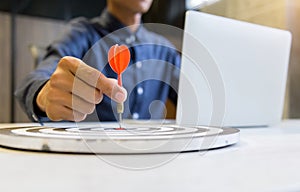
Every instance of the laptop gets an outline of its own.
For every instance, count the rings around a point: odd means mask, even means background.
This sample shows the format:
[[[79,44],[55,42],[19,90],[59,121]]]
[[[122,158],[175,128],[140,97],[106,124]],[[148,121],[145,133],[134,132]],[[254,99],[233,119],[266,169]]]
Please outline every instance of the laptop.
[[[187,11],[186,15],[182,53],[182,65],[179,84],[176,120],[176,124],[192,124],[209,126],[234,127],[269,126],[279,123],[282,119],[291,43],[291,33],[287,31],[208,14],[196,11]]]

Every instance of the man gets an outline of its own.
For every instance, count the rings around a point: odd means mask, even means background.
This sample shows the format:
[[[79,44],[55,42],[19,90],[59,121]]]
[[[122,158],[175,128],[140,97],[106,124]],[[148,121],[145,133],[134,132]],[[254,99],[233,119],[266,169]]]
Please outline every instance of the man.
[[[164,102],[169,98],[176,104],[177,97],[176,92],[180,59],[178,54],[171,44],[164,38],[147,30],[141,23],[142,14],[148,11],[153,0],[107,0],[107,7],[99,17],[89,20],[81,18],[72,20],[70,29],[63,37],[54,42],[48,47],[46,56],[34,72],[29,74],[16,91],[16,95],[31,120],[54,121],[66,120],[71,121],[82,121],[96,109],[99,120],[115,121],[115,102],[121,103],[125,101],[125,107],[124,118],[144,119],[164,117],[164,108],[159,101]],[[130,48],[131,60],[128,69],[123,76],[123,84],[126,89],[117,85],[116,76],[107,64],[107,54],[109,47],[115,44],[125,44]],[[129,100],[126,101],[128,89],[130,94]],[[171,83],[174,89],[170,88]]]

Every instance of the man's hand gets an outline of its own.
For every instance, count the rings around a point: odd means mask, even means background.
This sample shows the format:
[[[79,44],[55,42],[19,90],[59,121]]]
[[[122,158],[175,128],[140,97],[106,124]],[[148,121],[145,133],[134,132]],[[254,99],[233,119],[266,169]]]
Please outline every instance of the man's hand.
[[[45,112],[50,119],[54,121],[66,120],[75,121],[81,121],[85,119],[88,114],[92,113],[95,109],[95,105],[101,102],[104,94],[108,96],[118,103],[126,101],[127,93],[125,89],[117,85],[117,80],[105,77],[101,72],[87,65],[79,59],[67,56],[61,59],[55,71],[50,78],[50,79],[44,86],[38,94],[36,101],[38,107]]]

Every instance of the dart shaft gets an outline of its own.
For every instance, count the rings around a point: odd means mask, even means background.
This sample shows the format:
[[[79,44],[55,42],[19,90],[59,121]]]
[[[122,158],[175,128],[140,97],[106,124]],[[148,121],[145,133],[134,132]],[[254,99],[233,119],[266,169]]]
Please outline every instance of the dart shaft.
[[[118,122],[119,124],[119,128],[122,129],[123,128],[122,123],[123,119],[122,118],[122,113],[119,113],[119,118]]]
[[[122,86],[122,74],[118,74],[118,79],[117,77],[118,83],[119,84],[117,85]]]
[[[124,111],[124,103],[117,103],[117,113],[122,114]]]
[[[119,119],[118,120],[120,128],[122,128],[122,118],[123,120],[122,116],[124,111],[124,103],[118,103],[117,106],[117,112],[119,115]]]

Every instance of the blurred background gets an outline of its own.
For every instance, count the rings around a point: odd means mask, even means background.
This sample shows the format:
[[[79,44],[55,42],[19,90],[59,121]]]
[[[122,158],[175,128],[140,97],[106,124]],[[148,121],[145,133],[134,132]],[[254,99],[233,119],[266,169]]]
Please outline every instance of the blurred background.
[[[26,75],[34,69],[36,63],[39,60],[38,53],[42,53],[47,45],[63,32],[68,21],[75,17],[82,16],[89,18],[99,16],[106,5],[106,0],[0,0],[0,80],[1,84],[0,95],[0,122],[28,122],[28,119],[16,101],[13,95],[14,90]],[[300,118],[300,24],[298,20],[300,19],[300,0],[154,0],[151,8],[149,12],[143,16],[144,23],[161,23],[170,25],[183,29],[185,11],[191,9],[245,21],[287,30],[291,31],[293,35],[293,42],[290,62],[288,83],[287,87],[285,103],[284,118]],[[181,50],[182,34],[165,31],[164,35],[173,42]]]

